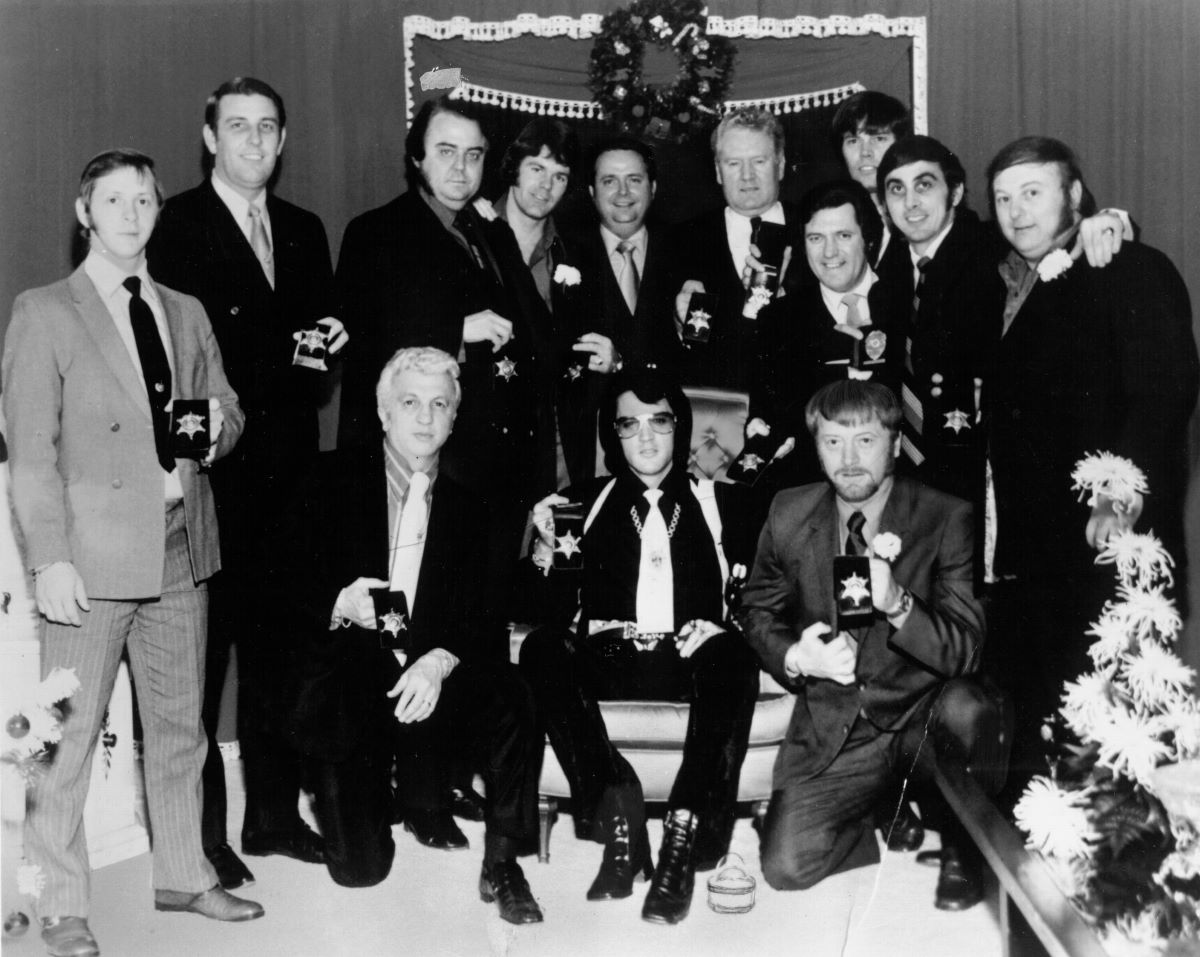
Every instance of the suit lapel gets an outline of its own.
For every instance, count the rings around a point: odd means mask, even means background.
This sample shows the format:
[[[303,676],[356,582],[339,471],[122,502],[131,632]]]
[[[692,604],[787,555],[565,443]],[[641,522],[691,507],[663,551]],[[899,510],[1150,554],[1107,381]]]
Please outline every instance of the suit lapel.
[[[828,487],[814,509],[806,528],[806,537],[803,547],[809,567],[817,569],[818,606],[826,609],[827,619],[832,627],[836,621],[836,606],[832,576],[833,559],[837,552],[838,526],[837,510],[832,489]]]
[[[259,261],[241,228],[228,208],[216,193],[210,181],[206,183],[209,222],[211,227],[214,245],[220,249],[222,258],[237,265],[241,270],[246,280],[258,288],[257,292],[268,295],[273,292]],[[276,261],[278,276],[279,239],[276,229],[276,222],[268,198],[268,215],[272,215],[272,248]]]
[[[151,416],[148,396],[129,353],[106,306],[102,301],[91,279],[81,266],[68,278],[68,285],[84,325],[97,344],[100,353],[116,378],[148,421]]]
[[[174,369],[173,379],[173,396],[181,399],[186,391],[181,382],[181,375],[191,366],[185,359],[184,350],[187,345],[184,337],[181,308],[177,300],[173,297],[165,294],[162,287],[155,283],[155,289],[163,306],[170,337]]]

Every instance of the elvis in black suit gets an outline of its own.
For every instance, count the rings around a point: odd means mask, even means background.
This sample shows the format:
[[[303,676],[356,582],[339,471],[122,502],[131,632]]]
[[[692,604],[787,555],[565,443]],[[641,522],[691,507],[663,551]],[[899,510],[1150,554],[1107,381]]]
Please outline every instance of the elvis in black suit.
[[[300,330],[323,328],[329,353],[336,354],[347,340],[339,320],[334,318],[332,270],[325,230],[319,218],[267,191],[286,138],[286,114],[280,94],[264,82],[246,76],[223,83],[207,101],[203,134],[213,165],[211,179],[168,200],[148,251],[152,268],[164,283],[199,298],[210,316],[230,380],[242,400],[249,438],[213,469],[212,480],[221,530],[223,570],[211,583],[210,632],[204,717],[210,745],[204,773],[203,843],[227,888],[252,879],[227,844],[225,783],[221,753],[215,739],[230,644],[236,644],[238,657],[238,738],[245,773],[246,807],[242,835],[244,853],[276,853],[320,863],[320,840],[303,824],[296,811],[301,775],[299,758],[289,750],[277,725],[280,663],[291,654],[292,642],[260,598],[270,571],[287,545],[279,538],[281,507],[318,451],[318,408],[330,397],[329,373],[292,364]]]
[[[788,735],[776,763],[772,798],[762,836],[763,876],[776,889],[806,889],[830,875],[879,860],[873,820],[877,802],[902,778],[929,778],[932,757],[948,753],[966,761],[991,791],[1004,779],[998,704],[979,682],[964,678],[978,670],[984,635],[984,613],[974,593],[970,504],[893,473],[899,450],[900,405],[893,391],[873,381],[844,380],[824,387],[810,400],[807,417],[828,482],[784,490],[774,499],[744,594],[740,623],[765,668],[798,695]],[[840,553],[869,555],[871,623],[834,633],[837,618],[833,558]],[[953,882],[971,845],[961,832],[954,844],[947,820],[938,899]],[[899,537],[899,553],[889,561],[874,554],[882,532]]]
[[[800,252],[803,221],[795,205],[779,200],[779,188],[786,168],[784,132],[776,117],[765,109],[743,108],[724,117],[711,136],[717,178],[727,205],[703,214],[677,228],[678,272],[681,279],[676,313],[680,323],[692,291],[717,295],[717,309],[711,320],[709,342],[701,344],[685,341],[680,375],[684,384],[750,391],[758,375],[757,317],[744,317],[747,268],[754,269],[758,223],[773,223],[785,226],[788,244],[796,255]]]
[[[669,231],[646,221],[656,192],[657,168],[653,151],[646,143],[627,137],[611,137],[596,144],[591,153],[591,177],[589,189],[599,222],[573,238],[579,253],[585,297],[599,305],[602,332],[612,340],[623,367],[675,369],[679,360],[679,345],[672,318],[675,279]],[[621,244],[628,244],[633,269],[626,266]]]
[[[542,920],[516,858],[536,844],[536,789],[541,745],[528,692],[509,664],[495,660],[481,581],[487,573],[486,555],[476,544],[488,518],[483,501],[441,471],[440,451],[454,425],[460,395],[457,362],[443,351],[426,347],[400,350],[386,366],[380,380],[378,406],[386,437],[382,443],[337,451],[321,462],[290,511],[292,544],[288,576],[280,580],[276,609],[285,615],[301,648],[289,712],[297,746],[312,759],[318,821],[325,836],[330,874],[340,884],[365,887],[385,879],[393,859],[391,776],[394,759],[400,782],[416,770],[416,781],[401,789],[408,810],[435,811],[441,804],[450,757],[462,756],[485,775],[489,798],[481,891],[484,900],[499,899],[502,917],[517,924]],[[405,592],[405,608],[384,612],[370,595],[372,587]]]
[[[1026,137],[1004,147],[988,168],[990,191],[998,224],[1013,250],[1000,266],[1006,289],[1002,336],[984,393],[984,417],[995,494],[994,627],[1005,629],[1005,642],[993,662],[1000,680],[1020,688],[1011,796],[1017,796],[1030,775],[1044,769],[1039,729],[1043,718],[1057,707],[1062,684],[1088,668],[1086,627],[1112,595],[1112,575],[1094,564],[1095,554],[1115,531],[1134,527],[1153,532],[1173,554],[1177,568],[1184,562],[1181,511],[1187,477],[1186,427],[1197,398],[1198,364],[1187,291],[1176,269],[1158,250],[1130,243],[1103,269],[1094,268],[1082,254],[1081,221],[1093,205],[1074,155],[1065,144],[1048,138]],[[1070,488],[1076,461],[1099,450],[1126,457],[1147,474],[1150,494],[1119,502],[1099,495],[1088,512]]]
[[[729,472],[732,478],[777,489],[821,480],[822,472],[805,423],[805,407],[816,390],[830,382],[854,378],[882,382],[899,395],[903,356],[903,338],[893,300],[869,266],[881,237],[881,224],[868,194],[857,183],[847,180],[817,186],[804,195],[798,213],[803,223],[805,268],[813,281],[800,285],[765,308],[759,316],[757,339],[759,372],[751,386],[745,448]],[[843,297],[857,295],[853,313]]]
[[[521,649],[520,663],[576,802],[577,833],[606,844],[602,866],[587,895],[591,901],[628,897],[638,871],[649,877],[651,862],[641,785],[631,765],[610,742],[597,700],[687,700],[691,705],[682,763],[671,791],[660,858],[642,913],[647,920],[674,924],[688,915],[695,870],[712,868],[729,848],[738,784],[758,688],[753,658],[725,609],[726,584],[735,565],[749,563],[753,548],[747,489],[727,483],[698,482],[686,471],[691,410],[680,388],[661,372],[624,373],[613,380],[602,410],[606,464],[613,476],[571,487],[536,504],[532,517],[539,536],[533,558],[548,577],[537,576],[549,624],[529,635]],[[552,568],[551,556],[566,539],[557,537],[552,506],[580,502],[587,516],[582,535],[583,571]]]

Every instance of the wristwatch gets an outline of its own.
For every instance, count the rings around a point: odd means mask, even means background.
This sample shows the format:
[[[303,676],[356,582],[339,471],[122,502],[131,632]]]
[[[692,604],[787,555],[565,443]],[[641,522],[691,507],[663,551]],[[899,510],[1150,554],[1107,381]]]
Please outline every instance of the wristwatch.
[[[896,618],[906,614],[912,609],[913,600],[911,592],[906,589],[902,589],[901,596],[899,603],[894,609],[886,613],[886,618]]]

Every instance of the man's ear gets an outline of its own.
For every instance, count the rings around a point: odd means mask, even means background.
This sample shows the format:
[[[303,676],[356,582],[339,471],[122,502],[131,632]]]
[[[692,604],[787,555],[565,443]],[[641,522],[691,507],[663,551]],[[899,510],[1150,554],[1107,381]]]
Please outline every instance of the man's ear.
[[[1071,185],[1069,192],[1070,203],[1072,211],[1078,212],[1081,204],[1083,187],[1081,180],[1075,180]]]
[[[716,179],[719,185],[724,185],[721,166],[718,160],[714,158],[714,167]]]
[[[652,199],[656,196],[657,182],[656,180],[651,181],[651,186],[650,191]]]
[[[286,140],[286,127],[280,130],[279,144],[277,149],[277,153],[282,152],[283,147]]]
[[[386,433],[389,425],[389,418],[386,409],[381,405],[377,407],[377,414],[380,420],[383,429]]]
[[[206,123],[202,127],[202,137],[207,149],[211,154],[215,155],[217,147],[215,133]]]
[[[951,193],[951,207],[954,208],[960,205],[963,199],[965,192],[965,184],[959,183]]]
[[[75,201],[75,210],[78,221],[87,233],[92,227],[90,216],[88,209],[82,197],[77,197]]]
[[[893,458],[898,460],[901,454],[901,434],[899,430],[899,426],[897,426],[897,430],[892,441],[892,450]]]

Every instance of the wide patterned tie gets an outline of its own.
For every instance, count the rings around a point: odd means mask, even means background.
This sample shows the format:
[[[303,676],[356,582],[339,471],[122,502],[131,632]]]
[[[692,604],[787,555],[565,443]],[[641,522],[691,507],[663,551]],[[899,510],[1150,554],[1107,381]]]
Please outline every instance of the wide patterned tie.
[[[272,250],[259,207],[252,203],[248,206],[248,214],[250,229],[250,244],[263,269],[264,274],[273,289],[275,285],[275,269]]]
[[[867,555],[868,549],[863,532],[866,520],[863,512],[855,510],[848,518],[847,523],[848,532],[845,550],[845,554],[851,556]]]
[[[616,247],[616,252],[620,254],[623,260],[618,280],[619,286],[628,308],[631,314],[636,313],[637,303],[640,286],[640,277],[633,256],[636,246],[631,243],[622,240]]]
[[[157,459],[164,470],[171,473],[176,467],[169,436],[169,417],[165,409],[172,396],[172,375],[167,355],[152,311],[141,295],[141,279],[130,275],[122,284],[130,293],[129,316],[150,404]]]
[[[643,493],[650,505],[641,531],[641,548],[636,599],[637,625],[640,632],[674,632],[673,579],[669,531],[659,504],[663,492],[659,489],[648,489]]]
[[[914,290],[911,318],[905,341],[904,371],[901,394],[903,415],[901,434],[901,448],[904,455],[916,466],[920,466],[925,459],[922,447],[924,408],[917,394],[915,369],[912,356],[914,335],[917,325],[922,294],[930,258],[922,256],[917,263],[917,274]]]
[[[406,594],[410,617],[414,610],[416,590],[425,543],[425,534],[429,511],[427,497],[430,481],[427,473],[419,471],[413,473],[393,544],[394,552],[389,585],[392,591],[402,591]]]

